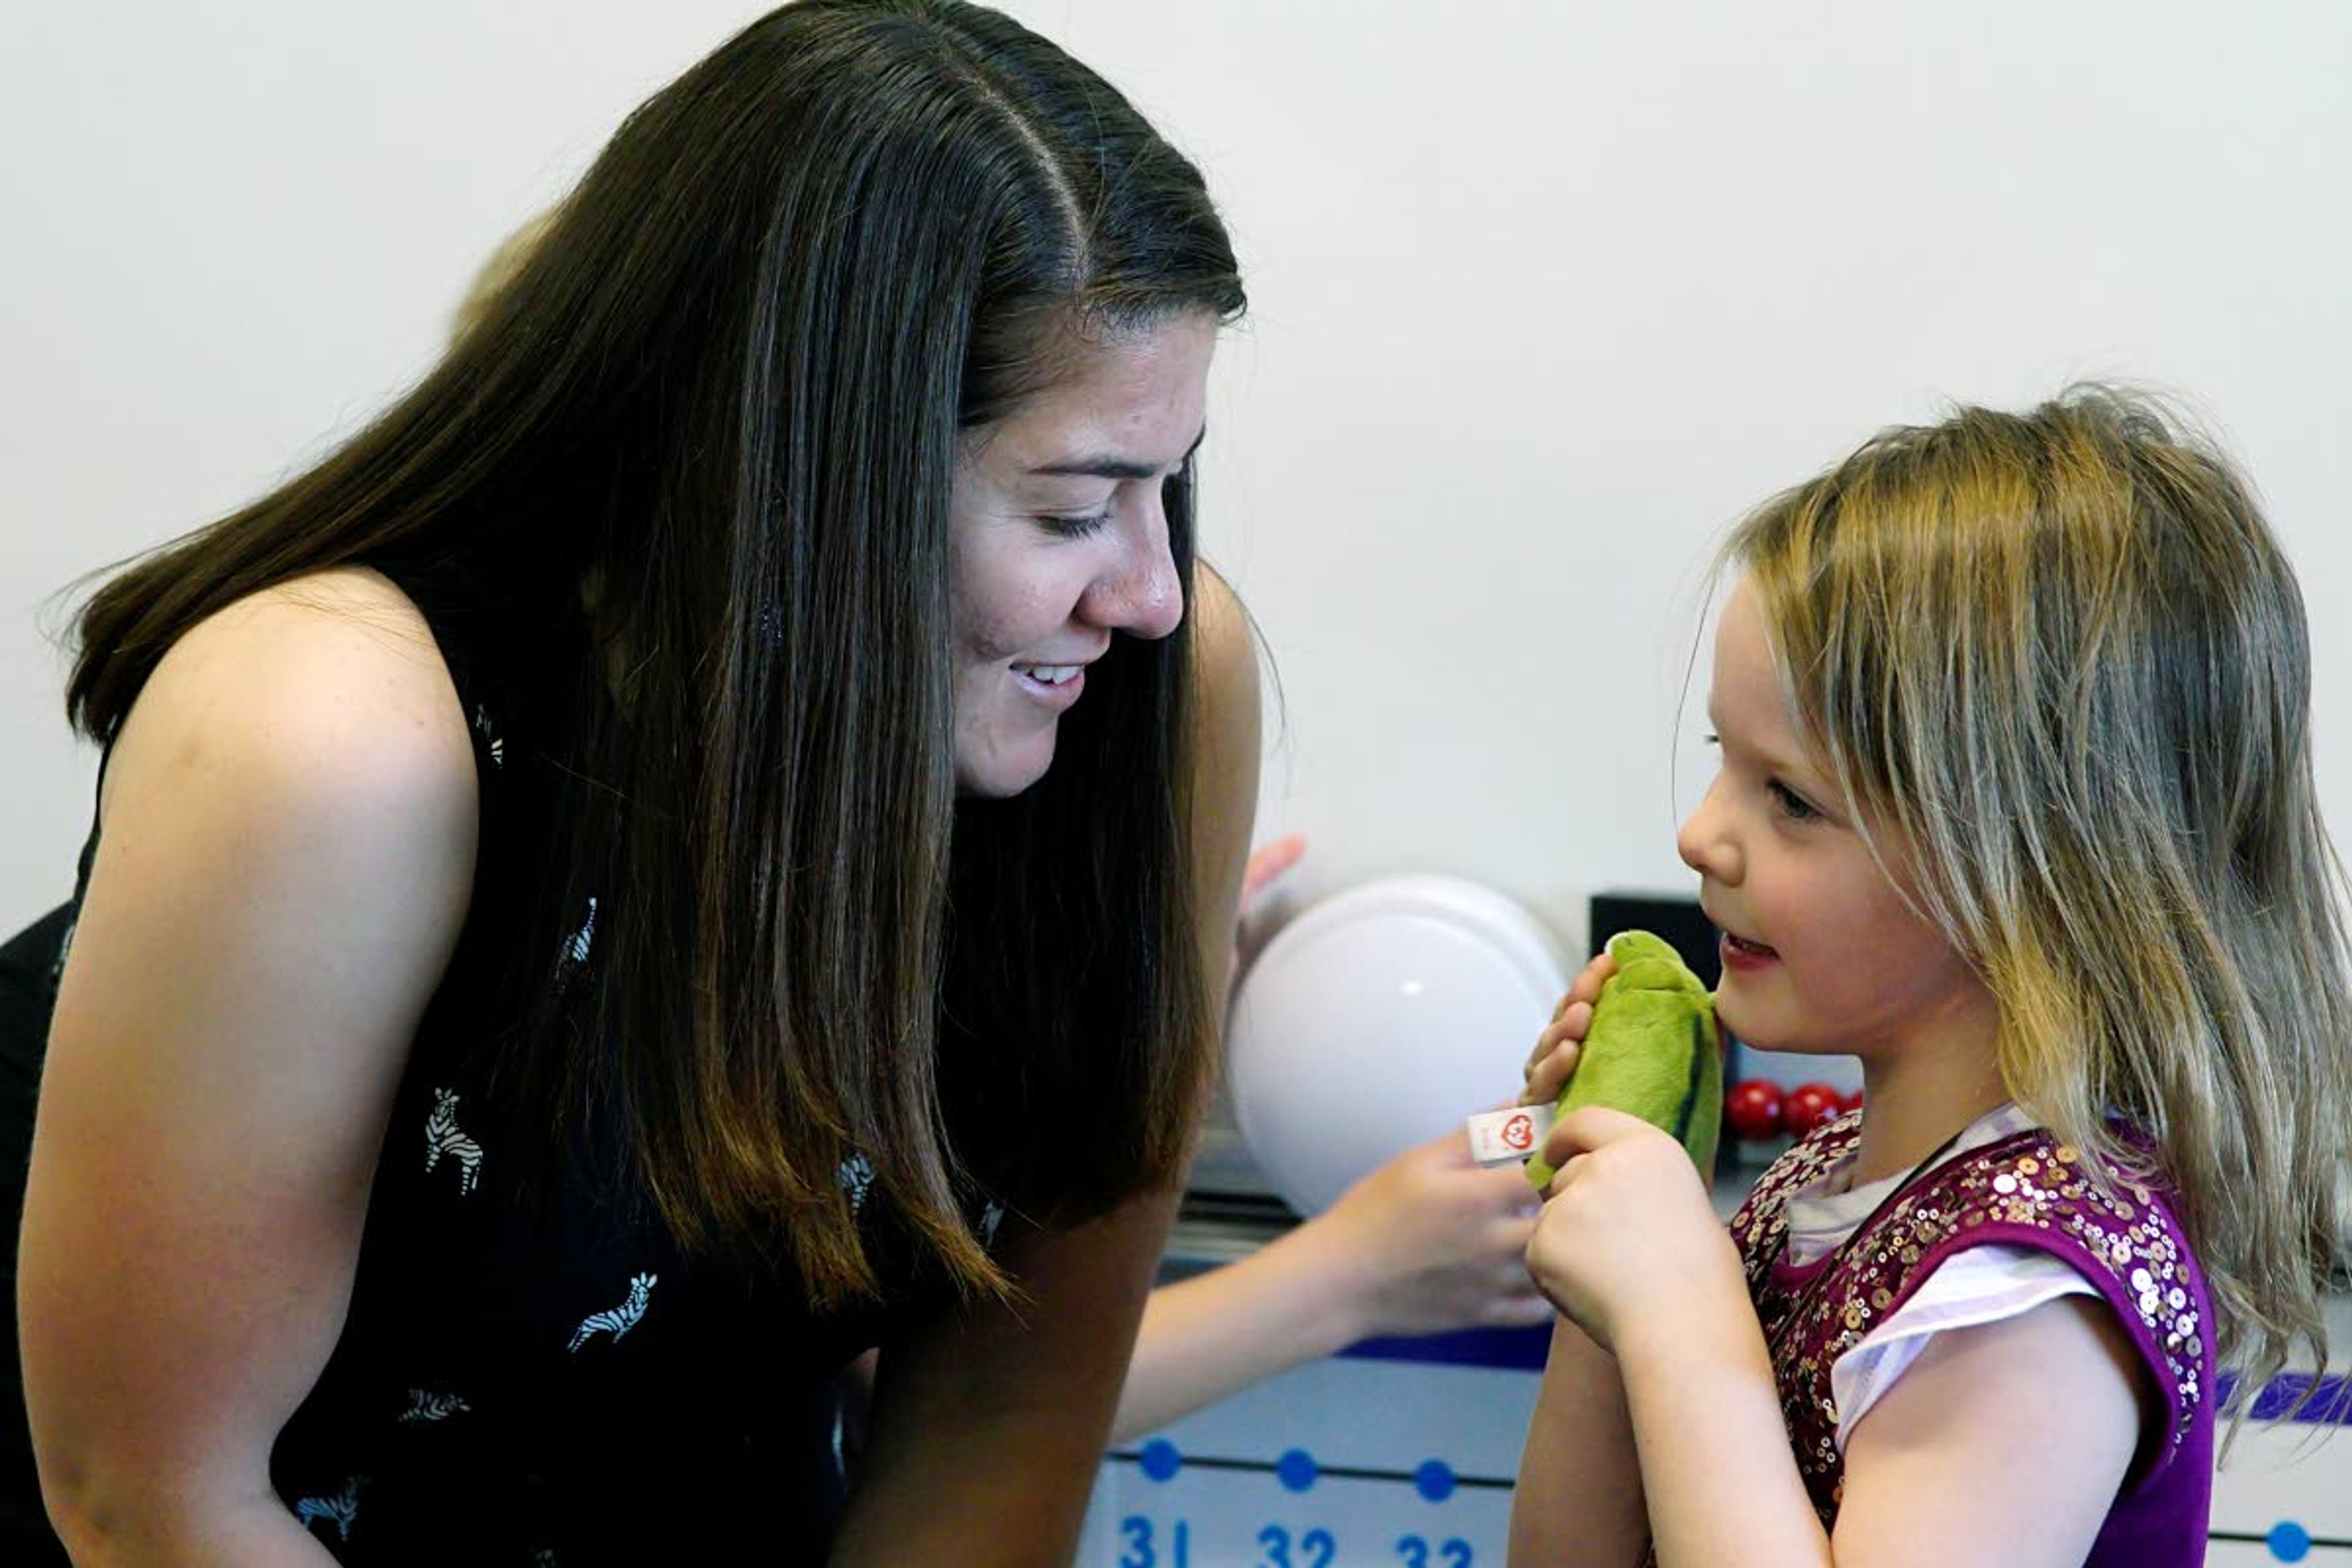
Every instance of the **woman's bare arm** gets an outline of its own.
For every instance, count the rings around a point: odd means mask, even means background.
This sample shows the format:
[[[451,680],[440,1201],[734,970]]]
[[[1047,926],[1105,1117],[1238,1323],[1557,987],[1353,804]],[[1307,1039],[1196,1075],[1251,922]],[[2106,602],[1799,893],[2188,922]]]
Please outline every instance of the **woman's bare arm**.
[[[59,993],[40,1098],[20,1252],[18,1303],[27,1402],[46,1504],[79,1563],[321,1563],[325,1556],[271,1491],[267,1461],[279,1427],[309,1391],[341,1331],[383,1129],[416,1024],[461,926],[470,888],[477,791],[465,723],[429,637],[405,600],[372,574],[340,573],[256,596],[199,626],[163,660],[111,751],[99,850]]]

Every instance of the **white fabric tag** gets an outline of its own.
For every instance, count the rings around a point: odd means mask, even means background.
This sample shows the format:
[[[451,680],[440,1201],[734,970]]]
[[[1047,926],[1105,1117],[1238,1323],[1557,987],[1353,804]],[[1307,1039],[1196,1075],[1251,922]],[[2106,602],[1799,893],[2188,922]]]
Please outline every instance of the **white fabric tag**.
[[[1551,1105],[1516,1106],[1468,1117],[1466,1127],[1473,1159],[1482,1166],[1491,1168],[1524,1162],[1539,1152],[1555,1117]]]

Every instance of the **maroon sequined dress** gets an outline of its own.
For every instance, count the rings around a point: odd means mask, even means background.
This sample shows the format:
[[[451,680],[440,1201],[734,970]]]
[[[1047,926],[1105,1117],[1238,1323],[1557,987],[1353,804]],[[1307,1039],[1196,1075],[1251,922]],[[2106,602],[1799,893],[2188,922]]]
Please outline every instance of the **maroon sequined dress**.
[[[1964,1152],[1912,1178],[1837,1250],[1807,1265],[1787,1259],[1785,1205],[1853,1155],[1862,1119],[1844,1117],[1800,1142],[1768,1170],[1729,1223],[1772,1359],[1792,1447],[1809,1493],[1825,1525],[1834,1525],[1843,1481],[1831,1373],[1837,1360],[1904,1304],[1942,1261],[1970,1247],[1996,1244],[2049,1252],[2080,1273],[2115,1310],[2166,1405],[2163,1433],[2147,1440],[2086,1561],[2094,1568],[2194,1568],[2205,1555],[2211,1482],[2214,1387],[2211,1306],[2201,1273],[2162,1194],[2119,1181],[2105,1194],[2088,1178],[2077,1152],[2035,1128]]]

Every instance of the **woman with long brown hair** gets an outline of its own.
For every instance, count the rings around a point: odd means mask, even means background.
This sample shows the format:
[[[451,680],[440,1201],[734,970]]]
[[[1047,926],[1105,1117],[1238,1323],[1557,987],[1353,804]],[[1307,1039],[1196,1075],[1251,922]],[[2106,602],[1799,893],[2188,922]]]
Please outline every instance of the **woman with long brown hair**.
[[[1192,558],[1192,475],[1214,337],[1244,304],[1230,247],[1196,172],[1097,77],[1003,17],[948,0],[802,0],[756,23],[635,111],[441,365],[373,426],[278,490],[114,577],[86,607],[68,703],[108,760],[77,898],[8,951],[40,995],[0,1052],[41,1074],[16,1265],[29,1457],[58,1537],[89,1562],[580,1562],[705,1555],[745,1541],[772,1561],[1041,1563],[1068,1553],[1187,1147],[1215,1024],[1256,771],[1255,669],[1239,610]],[[878,1343],[883,1368],[855,1495],[838,1496],[830,1386],[845,1359]],[[25,1455],[0,1485],[17,1508],[12,1562],[43,1549]]]

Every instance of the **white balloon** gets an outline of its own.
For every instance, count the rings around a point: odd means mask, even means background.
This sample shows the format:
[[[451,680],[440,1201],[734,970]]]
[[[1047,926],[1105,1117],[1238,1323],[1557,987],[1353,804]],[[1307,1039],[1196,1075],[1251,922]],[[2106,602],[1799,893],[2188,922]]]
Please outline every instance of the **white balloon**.
[[[1460,879],[1426,875],[1382,879],[1335,895],[1304,910],[1273,937],[1239,981],[1228,1034],[1227,1068],[1236,1123],[1255,1163],[1293,1208],[1311,1216],[1385,1160],[1515,1096],[1528,1055],[1569,981],[1559,945],[1536,917],[1501,893]]]

